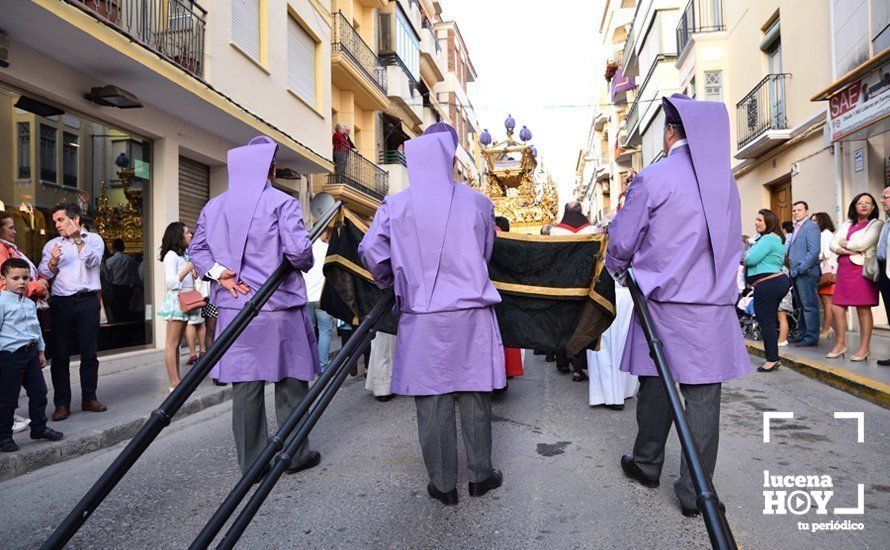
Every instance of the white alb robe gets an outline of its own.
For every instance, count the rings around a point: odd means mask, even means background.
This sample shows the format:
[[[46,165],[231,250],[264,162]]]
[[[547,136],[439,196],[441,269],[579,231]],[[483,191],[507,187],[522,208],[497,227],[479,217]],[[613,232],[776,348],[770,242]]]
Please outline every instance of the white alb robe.
[[[392,394],[391,383],[393,368],[393,363],[397,337],[383,332],[377,332],[371,343],[371,350],[365,387],[369,391],[375,396],[384,396]]]
[[[629,289],[616,284],[616,319],[603,335],[599,351],[588,350],[589,405],[612,405],[623,404],[626,399],[634,396],[639,386],[638,377],[619,370],[633,313],[633,303]]]

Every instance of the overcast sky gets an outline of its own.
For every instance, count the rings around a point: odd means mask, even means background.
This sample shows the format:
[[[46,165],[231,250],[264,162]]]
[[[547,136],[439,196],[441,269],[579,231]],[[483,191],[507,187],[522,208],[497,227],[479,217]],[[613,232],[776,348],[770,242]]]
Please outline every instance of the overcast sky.
[[[469,85],[469,96],[474,105],[481,127],[489,129],[496,141],[505,136],[503,122],[510,113],[517,122],[517,130],[524,124],[532,131],[534,144],[545,167],[559,184],[561,202],[567,200],[574,185],[574,171],[579,149],[584,146],[592,115],[593,89],[595,78],[601,78],[602,68],[594,66],[597,25],[594,0],[444,0],[442,18],[455,20],[460,28],[478,75],[476,82]]]

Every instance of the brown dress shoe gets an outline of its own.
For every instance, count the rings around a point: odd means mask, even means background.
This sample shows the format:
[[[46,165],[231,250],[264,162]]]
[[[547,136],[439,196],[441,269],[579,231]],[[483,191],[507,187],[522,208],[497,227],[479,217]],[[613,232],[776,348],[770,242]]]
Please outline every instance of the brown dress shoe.
[[[94,400],[95,401],[89,401],[82,403],[82,410],[92,412],[104,412],[107,410],[107,406],[98,401]]]
[[[70,416],[71,412],[69,406],[56,406],[54,411],[51,416],[53,421],[61,421],[66,419]]]

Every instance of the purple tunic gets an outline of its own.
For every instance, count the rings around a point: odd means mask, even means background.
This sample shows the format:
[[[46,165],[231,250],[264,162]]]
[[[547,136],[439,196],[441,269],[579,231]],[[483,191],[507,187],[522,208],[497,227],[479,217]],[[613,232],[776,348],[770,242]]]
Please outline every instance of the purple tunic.
[[[614,273],[623,273],[630,267],[648,303],[658,335],[663,340],[668,361],[677,383],[702,384],[726,381],[748,373],[751,368],[734,308],[737,295],[736,277],[742,251],[739,193],[730,171],[728,114],[723,103],[696,101],[675,94],[670,100],[680,114],[689,144],[678,147],[665,159],[647,167],[636,176],[628,189],[624,206],[610,225],[606,265]],[[635,315],[628,336],[620,370],[640,376],[658,376],[640,323]]]
[[[229,190],[209,202],[201,212],[189,250],[189,256],[199,273],[207,273],[216,262],[235,272],[251,289],[249,293],[234,298],[218,284],[213,284],[211,302],[219,308],[217,336],[223,331],[283,260],[289,261],[295,268],[212,370],[210,375],[224,382],[262,381],[275,382],[288,377],[310,382],[320,370],[315,352],[316,340],[306,309],[306,290],[301,271],[308,271],[313,263],[311,244],[304,225],[299,201],[271,187],[266,178],[277,146],[267,138],[256,138],[247,146],[230,150],[228,155]]]
[[[451,180],[456,140],[447,133],[430,133],[405,143],[410,188],[386,198],[358,249],[362,260],[382,289],[394,285],[398,308],[401,313],[392,374],[392,393],[404,395],[435,395],[461,391],[488,391],[506,386],[504,351],[493,307],[501,298],[488,278],[487,262],[490,257],[495,237],[493,205],[485,196]]]

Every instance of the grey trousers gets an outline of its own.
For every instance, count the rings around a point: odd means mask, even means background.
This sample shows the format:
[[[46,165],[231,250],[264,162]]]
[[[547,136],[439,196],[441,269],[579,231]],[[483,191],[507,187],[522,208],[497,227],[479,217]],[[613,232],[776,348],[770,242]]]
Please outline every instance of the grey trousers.
[[[651,478],[656,479],[660,477],[664,459],[665,444],[673,422],[667,395],[658,377],[641,376],[637,407],[638,432],[633,451],[634,460],[642,471]],[[713,477],[718,452],[721,383],[698,385],[680,384],[680,390],[684,398],[687,421],[707,472]],[[682,458],[680,477],[674,486],[677,495],[683,507],[692,508],[696,507],[696,494],[685,458]]]
[[[438,490],[448,492],[456,489],[458,473],[457,443],[454,401],[459,402],[462,432],[467,456],[469,481],[477,483],[485,480],[492,476],[491,451],[492,444],[491,427],[491,392],[457,392],[448,394],[415,397],[420,443],[425,464],[431,481]]]
[[[232,424],[239,464],[242,473],[246,473],[252,464],[259,456],[266,445],[269,439],[264,395],[265,381],[233,383],[233,393]],[[275,406],[277,421],[280,426],[308,393],[308,383],[294,378],[285,378],[275,384]],[[301,445],[292,462],[292,466],[299,466],[308,460],[309,444],[308,439]]]

